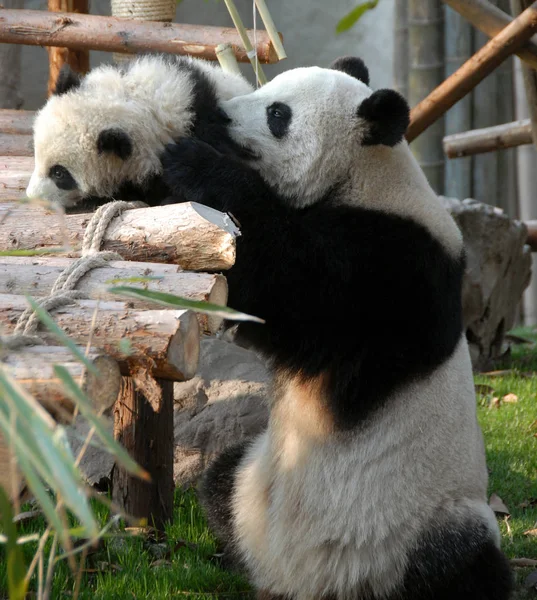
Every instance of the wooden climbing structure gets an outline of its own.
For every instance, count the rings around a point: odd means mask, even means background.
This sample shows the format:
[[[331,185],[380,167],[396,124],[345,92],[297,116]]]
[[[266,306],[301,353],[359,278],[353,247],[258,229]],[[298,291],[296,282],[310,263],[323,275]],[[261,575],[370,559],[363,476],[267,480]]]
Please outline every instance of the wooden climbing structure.
[[[5,337],[16,333],[40,339],[37,345],[14,347],[1,358],[15,378],[32,393],[58,420],[69,420],[74,408],[51,367],[61,363],[82,385],[97,410],[114,410],[114,433],[138,463],[151,475],[151,483],[137,478],[116,467],[113,474],[113,497],[128,514],[146,518],[159,529],[171,518],[173,503],[173,383],[194,377],[198,364],[200,336],[214,334],[222,319],[181,310],[161,309],[146,301],[120,298],[107,292],[110,280],[137,277],[157,277],[150,289],[222,305],[227,303],[227,282],[222,274],[234,264],[237,227],[227,216],[201,205],[189,204],[153,208],[125,206],[107,222],[95,222],[97,214],[60,215],[49,206],[20,203],[33,170],[32,111],[0,110],[0,251],[49,249],[46,257],[0,257],[0,326]],[[105,50],[116,53],[156,51],[190,55],[217,61],[221,54],[233,69],[233,62],[273,63],[286,55],[263,0],[255,0],[270,31],[246,31],[231,0],[226,0],[236,28],[198,26],[87,15],[87,0],[49,0],[49,12],[0,9],[0,42],[47,46],[50,50],[49,92],[61,67],[66,62],[82,73],[88,68],[88,50]],[[50,311],[59,326],[84,350],[101,375],[96,379],[29,315],[23,314],[27,305],[24,293],[46,303],[52,299]],[[13,492],[7,447],[0,442],[0,485]],[[83,273],[88,264],[79,258],[102,260]]]

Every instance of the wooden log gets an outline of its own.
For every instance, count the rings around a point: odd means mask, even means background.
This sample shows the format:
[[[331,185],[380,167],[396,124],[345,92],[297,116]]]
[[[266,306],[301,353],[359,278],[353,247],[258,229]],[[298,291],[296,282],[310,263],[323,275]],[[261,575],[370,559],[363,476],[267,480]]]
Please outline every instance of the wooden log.
[[[107,230],[101,250],[117,251],[125,260],[179,264],[184,270],[199,271],[217,271],[229,269],[235,262],[235,240],[239,230],[227,215],[196,203],[183,203],[158,207],[128,210],[112,221]],[[73,250],[80,247],[90,214],[76,214],[60,219],[57,214],[36,206],[5,203],[0,205],[0,249],[20,249],[55,248],[62,246],[67,239]]]
[[[29,157],[34,155],[33,140],[33,136],[24,134],[13,134],[0,132],[0,156],[20,156]]]
[[[535,2],[480,50],[449,78],[447,79],[426,98],[411,110],[410,124],[405,137],[409,142],[413,140],[429,126],[442,116],[447,110],[470,91],[530,37],[537,27],[537,2]]]
[[[531,124],[529,118],[515,122],[492,127],[469,131],[444,137],[443,145],[446,156],[451,159],[504,149],[532,143],[532,139]]]
[[[494,37],[504,28],[512,22],[513,18],[487,0],[442,0],[461,15],[475,27],[490,38]],[[522,60],[537,70],[537,36],[533,36],[518,49],[514,53]]]
[[[99,373],[98,377],[88,369],[84,364],[74,359],[71,351],[62,346],[28,346],[5,354],[2,360],[9,373],[57,419],[62,420],[67,415],[72,415],[75,405],[66,393],[64,385],[54,372],[53,365],[62,365],[78,383],[91,401],[96,410],[108,410],[113,406],[119,394],[121,383],[121,376],[119,366],[115,360],[101,351],[92,349],[86,354],[85,348],[80,348]]]
[[[25,191],[33,171],[34,163],[34,158],[27,156],[0,156],[0,201],[13,200],[19,199],[25,196]]]
[[[0,14],[0,42],[30,45],[66,47],[77,50],[97,50],[132,53],[141,52],[166,52],[174,54],[185,54],[216,61],[216,47],[223,43],[232,43],[238,62],[250,62],[247,53],[235,28],[152,22],[142,22],[105,16],[87,15],[77,15],[73,13],[51,13],[35,10],[11,10],[1,9]],[[276,63],[278,59],[267,32],[257,29],[256,36],[257,45],[256,50],[260,63]],[[249,30],[250,39],[254,39],[253,31]]]
[[[124,446],[135,461],[150,473],[152,481],[148,483],[130,475],[115,464],[112,474],[112,498],[130,515],[147,518],[149,523],[162,532],[166,523],[172,519],[174,486],[173,473],[174,434],[173,425],[173,383],[169,381],[159,381],[162,391],[161,410],[157,412],[136,388],[132,379],[124,377],[122,390],[114,411],[114,433],[117,440]]]
[[[59,73],[63,65],[68,64],[75,71],[82,74],[88,73],[90,64],[89,57],[89,50],[76,50],[64,47],[57,47],[53,46],[48,48],[49,60],[48,96],[53,93]],[[89,11],[88,0],[48,0],[48,11],[56,13],[68,13],[87,14]]]
[[[528,230],[528,234],[526,242],[530,247],[533,252],[537,252],[537,220],[529,220],[524,222]]]
[[[111,302],[88,300],[79,300],[74,304],[53,310],[52,315],[57,324],[78,344],[85,344],[90,340],[93,347],[101,349],[118,361],[122,374],[129,375],[132,368],[144,368],[152,372],[153,376],[176,381],[183,381],[192,378],[197,370],[199,354],[199,327],[194,313],[190,311],[172,310],[141,310],[131,309],[129,302]],[[7,333],[13,333],[17,320],[28,305],[24,296],[4,294],[0,294],[0,323]],[[38,335],[47,343],[54,344],[54,336],[41,328]],[[123,349],[120,344],[126,337],[130,343],[130,348]]]
[[[201,300],[224,306],[227,302],[227,282],[224,276],[217,274],[186,272],[176,265],[167,265],[155,263],[145,263],[122,261],[112,261],[105,267],[91,269],[79,282],[75,288],[94,300],[117,301],[119,297],[106,291],[112,279],[159,276],[163,278],[146,283],[151,290],[179,295],[194,300]],[[0,257],[0,294],[27,294],[37,297],[47,295],[60,274],[73,263],[75,259],[49,257]],[[208,333],[215,333],[221,324],[222,318],[198,314],[198,319],[203,330]],[[151,309],[160,308],[153,302],[130,298],[130,305],[137,309]]]
[[[8,134],[23,134],[32,135],[33,120],[36,114],[32,111],[5,109],[0,109],[0,132]]]

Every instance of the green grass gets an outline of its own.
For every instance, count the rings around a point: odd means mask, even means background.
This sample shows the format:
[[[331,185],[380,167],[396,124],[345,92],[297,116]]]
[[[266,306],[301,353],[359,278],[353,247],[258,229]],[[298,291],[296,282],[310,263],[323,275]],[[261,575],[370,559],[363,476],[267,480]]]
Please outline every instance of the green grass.
[[[245,578],[221,569],[215,556],[216,548],[215,541],[209,532],[193,491],[182,493],[178,491],[175,496],[174,521],[167,527],[165,541],[160,543],[148,540],[147,536],[126,537],[116,536],[105,541],[102,548],[87,557],[79,598],[83,600],[113,600],[136,599],[167,600],[173,598],[210,600],[220,598],[250,598],[251,592]],[[56,568],[53,586],[52,599],[72,598],[75,582],[65,561],[61,561]],[[43,531],[45,527],[44,519],[38,518],[19,529],[21,535]],[[4,599],[7,587],[5,561],[0,550],[0,599]],[[99,504],[94,504],[102,525],[108,518],[108,511]],[[36,545],[32,543],[24,546],[27,565],[31,561]]]
[[[186,599],[248,598],[252,596],[248,584],[241,576],[225,571],[217,562],[215,541],[208,531],[193,491],[182,493],[177,491],[173,523],[167,528],[165,541],[158,547],[144,536],[107,539],[100,550],[88,556],[79,598],[84,600],[163,599],[179,598]],[[534,340],[535,344],[514,346],[511,357],[500,366],[507,371],[498,376],[476,375],[476,383],[481,385],[477,398],[478,416],[484,435],[489,473],[489,494],[496,493],[509,508],[509,519],[498,517],[502,534],[502,547],[508,557],[537,559],[537,538],[523,533],[537,527],[537,331],[525,329],[515,333]],[[63,560],[56,569],[52,599],[72,598],[74,582],[67,566]],[[524,591],[523,581],[534,568],[516,569],[518,585],[514,600],[524,600],[536,597],[535,592]],[[44,531],[44,520],[39,518],[20,527],[20,534]],[[6,587],[5,560],[0,549],[0,600],[4,600]],[[493,398],[502,398],[507,394],[515,394],[518,399],[516,403],[494,403]],[[108,518],[108,511],[98,504],[97,514],[102,525]],[[28,564],[35,550],[35,543],[23,546]],[[156,555],[154,550],[161,550],[165,556]]]

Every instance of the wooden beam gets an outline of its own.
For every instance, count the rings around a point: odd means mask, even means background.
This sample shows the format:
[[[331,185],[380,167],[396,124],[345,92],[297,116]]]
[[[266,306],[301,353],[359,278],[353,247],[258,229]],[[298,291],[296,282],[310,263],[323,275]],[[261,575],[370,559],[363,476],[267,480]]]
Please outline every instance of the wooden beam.
[[[219,274],[199,273],[184,271],[176,265],[127,261],[111,261],[106,266],[90,270],[77,284],[76,289],[82,292],[88,299],[110,301],[122,300],[117,295],[106,292],[114,279],[136,277],[160,277],[160,279],[149,282],[148,286],[151,290],[183,296],[189,299],[206,301],[219,305],[225,305],[227,301],[227,282],[224,276]],[[49,294],[50,290],[61,273],[74,262],[74,259],[53,257],[0,257],[0,294],[28,294],[34,297],[41,297]],[[197,317],[204,332],[215,334],[223,319],[199,313]],[[129,303],[132,308],[153,310],[159,308],[154,302],[137,299],[130,299]]]
[[[33,121],[36,113],[32,111],[7,109],[0,109],[0,132],[4,134],[18,134],[33,135]]]
[[[153,376],[174,381],[184,381],[192,378],[197,370],[199,355],[199,326],[194,313],[190,311],[176,310],[141,310],[131,309],[129,301],[103,302],[88,300],[79,300],[75,303],[53,310],[52,315],[58,326],[68,334],[76,343],[83,345],[91,341],[92,346],[102,350],[117,361],[123,375],[129,375],[134,371],[142,369],[153,374]],[[9,334],[13,333],[18,319],[28,305],[25,296],[0,293],[0,324],[5,332]],[[54,335],[40,329],[38,335],[48,344],[54,344]],[[123,346],[122,342],[126,337],[130,343],[128,347]]]
[[[437,120],[452,106],[469,92],[529,38],[537,28],[537,2],[535,2],[472,57],[459,69],[416,106],[411,111],[411,121],[405,137],[410,142]]]
[[[33,135],[2,133],[0,130],[0,156],[23,156],[28,157],[34,155],[33,142]]]
[[[106,231],[101,249],[117,252],[126,260],[156,263],[174,263],[189,271],[214,271],[227,270],[234,264],[238,229],[227,215],[197,203],[182,203],[166,206],[128,210],[113,220]],[[68,215],[62,218],[56,213],[38,206],[14,203],[0,203],[0,249],[38,249],[64,247],[69,243],[63,254],[69,253],[80,248],[86,227],[92,215],[83,213]],[[9,179],[2,175],[1,180],[4,186]],[[0,162],[0,170],[7,159]]]
[[[53,369],[55,365],[62,365],[81,386],[86,395],[92,402],[96,410],[109,410],[117,399],[120,390],[121,376],[117,362],[106,354],[93,348],[87,353],[85,346],[79,349],[98,370],[98,375],[92,374],[84,364],[74,359],[70,350],[62,346],[37,346],[25,347],[9,352],[1,359],[8,372],[57,419],[64,420],[66,415],[72,415],[75,406],[71,398],[67,394],[64,384],[56,375]]]
[[[238,61],[249,63],[249,59],[235,28],[153,22],[139,22],[134,20],[92,15],[79,15],[71,13],[51,13],[35,10],[16,10],[0,9],[0,42],[31,45],[64,47],[79,50],[96,50],[131,53],[152,51],[176,54],[185,54],[216,61],[216,47],[223,43],[231,43]],[[261,63],[276,63],[278,59],[267,32],[259,29],[256,33],[257,55]],[[253,31],[249,30],[250,38],[253,39]]]
[[[512,22],[513,18],[487,0],[442,0],[448,5],[471,23],[476,28],[491,38],[497,35],[503,29]],[[537,36],[533,36],[518,49],[514,52],[519,58],[537,70]]]
[[[48,47],[49,61],[48,95],[51,95],[55,88],[58,76],[61,69],[64,64],[68,64],[73,70],[79,73],[84,74],[88,72],[90,64],[89,59],[89,50],[85,49],[80,49],[76,50],[64,47]],[[68,13],[87,14],[89,11],[88,0],[48,0],[48,11],[55,13]]]
[[[447,157],[451,159],[483,153],[496,151],[502,149],[509,148],[532,143],[532,137],[531,124],[529,118],[511,123],[459,133],[444,137],[443,142],[444,151]]]

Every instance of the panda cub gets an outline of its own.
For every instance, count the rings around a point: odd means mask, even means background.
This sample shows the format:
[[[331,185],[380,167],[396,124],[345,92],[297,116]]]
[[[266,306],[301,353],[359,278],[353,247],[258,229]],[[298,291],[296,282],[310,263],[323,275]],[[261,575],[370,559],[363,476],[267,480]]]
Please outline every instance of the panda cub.
[[[226,132],[226,120],[215,109],[218,101],[251,92],[253,88],[242,76],[228,73],[204,60],[168,55],[145,55],[119,66],[109,65],[98,67],[82,78],[67,68],[61,71],[54,94],[36,116],[34,127],[35,168],[26,192],[30,198],[39,197],[54,201],[65,207],[70,207],[90,198],[112,198],[139,199],[156,205],[169,194],[162,181],[160,155],[168,143],[187,135],[193,135],[212,143],[224,151],[230,142]]]
[[[229,134],[252,155],[247,164],[225,156],[203,142],[186,138],[169,147],[164,158],[164,179],[175,193],[233,214],[241,224],[236,264],[229,273],[230,306],[266,319],[266,324],[240,323],[237,334],[270,359],[275,379],[268,429],[252,441],[224,452],[209,468],[200,489],[210,526],[246,569],[261,598],[320,600],[507,600],[512,584],[509,566],[499,547],[499,527],[487,501],[487,475],[483,439],[477,420],[471,364],[462,322],[461,287],[465,261],[460,231],[430,187],[403,138],[409,122],[408,103],[394,90],[370,90],[368,72],[360,58],[340,58],[329,70],[315,67],[290,70],[251,94],[221,103],[230,120]]]

